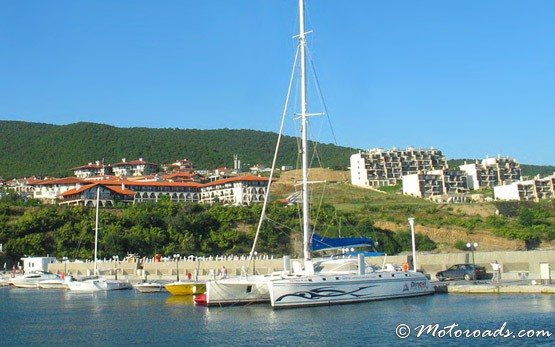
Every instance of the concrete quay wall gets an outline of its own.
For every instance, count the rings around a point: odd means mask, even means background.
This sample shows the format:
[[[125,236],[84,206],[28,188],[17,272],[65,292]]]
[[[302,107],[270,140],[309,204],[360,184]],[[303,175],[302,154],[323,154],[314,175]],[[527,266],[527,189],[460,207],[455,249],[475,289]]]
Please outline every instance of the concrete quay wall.
[[[175,279],[178,270],[181,278],[185,278],[187,273],[195,274],[195,270],[201,278],[207,278],[213,273],[218,276],[221,268],[225,265],[229,276],[239,276],[244,268],[250,275],[254,272],[258,274],[269,274],[275,271],[283,270],[283,259],[257,259],[249,264],[246,260],[209,260],[193,261],[189,260],[156,262],[152,261],[140,262],[107,261],[97,263],[101,273],[112,276],[116,275],[134,279],[167,280]],[[548,263],[551,267],[551,278],[555,280],[555,250],[547,250],[545,251],[514,251],[474,252],[474,260],[477,265],[484,266],[488,272],[492,273],[491,263],[496,260],[501,266],[503,279],[540,279],[540,263]],[[459,253],[433,254],[417,254],[417,268],[431,275],[432,279],[435,279],[435,273],[446,269],[452,265],[462,263],[473,263],[472,252],[461,252]],[[84,276],[92,274],[93,262],[69,262],[49,264],[49,271],[56,273],[68,273],[78,276]],[[407,255],[398,255],[394,256],[367,257],[365,263],[381,267],[385,263],[400,265],[407,262]]]

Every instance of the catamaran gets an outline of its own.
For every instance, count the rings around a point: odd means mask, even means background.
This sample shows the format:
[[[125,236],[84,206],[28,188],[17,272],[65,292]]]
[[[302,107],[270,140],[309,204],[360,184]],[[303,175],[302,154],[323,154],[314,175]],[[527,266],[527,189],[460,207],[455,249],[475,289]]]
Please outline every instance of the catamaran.
[[[209,306],[269,302],[275,308],[311,306],[350,303],[384,299],[425,295],[433,293],[433,289],[425,275],[417,272],[397,271],[393,268],[376,269],[366,264],[364,254],[358,254],[357,258],[333,258],[316,260],[312,260],[312,251],[319,251],[375,245],[370,238],[345,238],[331,239],[315,234],[311,228],[309,197],[308,117],[307,86],[307,43],[304,19],[304,0],[299,0],[299,43],[301,80],[300,84],[301,92],[301,145],[300,152],[302,156],[302,219],[304,267],[300,261],[290,262],[290,257],[284,257],[284,270],[268,275],[250,275],[243,273],[241,277],[216,280],[211,280],[206,283],[206,293],[195,301]],[[281,136],[289,100],[288,96],[286,103],[273,162],[270,179],[250,257],[252,259],[261,225],[264,219]],[[291,94],[293,76],[290,82],[288,95]]]
[[[67,286],[71,291],[82,292],[88,292],[107,291],[129,289],[132,287],[130,283],[124,281],[108,279],[98,276],[99,271],[98,270],[97,258],[98,244],[99,216],[100,194],[100,185],[98,185],[96,195],[96,204],[95,227],[94,265],[94,275],[93,277],[81,280],[71,280],[67,282]]]
[[[314,241],[316,236],[312,231],[309,211],[309,171],[308,124],[307,79],[306,75],[307,67],[307,41],[305,27],[305,11],[304,0],[299,0],[299,35],[301,78],[300,84],[301,92],[300,114],[301,126],[302,186],[302,221],[304,266],[298,261],[294,262],[290,273],[283,273],[279,278],[267,282],[272,308],[312,306],[350,303],[374,300],[424,295],[433,293],[433,289],[425,275],[419,272],[374,270],[366,265],[364,255],[360,253],[356,259],[339,259],[313,260],[312,255],[315,246],[320,243]],[[326,247],[330,249],[342,247],[330,244]],[[324,243],[331,243],[331,239]]]

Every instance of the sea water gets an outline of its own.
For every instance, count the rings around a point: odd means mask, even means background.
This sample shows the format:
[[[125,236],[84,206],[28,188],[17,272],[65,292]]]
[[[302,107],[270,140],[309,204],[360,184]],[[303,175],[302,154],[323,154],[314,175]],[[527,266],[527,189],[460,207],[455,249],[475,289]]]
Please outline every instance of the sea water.
[[[453,295],[441,294],[430,296],[379,301],[357,304],[294,309],[274,310],[268,304],[214,308],[195,306],[191,297],[172,296],[167,293],[143,294],[131,290],[86,294],[55,290],[0,288],[0,346],[42,345],[89,346],[125,345],[222,346],[355,346],[408,344],[415,345],[429,345],[433,343],[452,345],[525,345],[555,345],[555,295]],[[525,332],[543,330],[551,333],[551,337],[513,337],[491,336],[486,332],[517,333],[521,330]],[[405,333],[410,330],[409,336],[403,339]]]

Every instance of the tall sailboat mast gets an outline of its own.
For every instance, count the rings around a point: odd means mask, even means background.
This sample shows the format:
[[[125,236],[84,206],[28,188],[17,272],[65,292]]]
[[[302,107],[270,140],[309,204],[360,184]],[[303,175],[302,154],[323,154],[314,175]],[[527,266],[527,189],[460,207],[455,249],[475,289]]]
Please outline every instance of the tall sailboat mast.
[[[306,69],[306,39],[304,15],[304,0],[299,0],[299,8],[300,28],[299,39],[300,43],[301,89],[301,130],[302,176],[302,191],[303,213],[303,242],[304,260],[311,260],[310,248],[310,239],[311,235],[310,230],[310,217],[309,213],[310,209],[309,204],[308,177],[308,168],[309,164],[308,159],[308,111]]]
[[[99,214],[100,194],[100,185],[97,186],[96,205],[95,226],[95,236],[94,257],[94,275],[98,275],[97,260],[98,237],[99,221]]]

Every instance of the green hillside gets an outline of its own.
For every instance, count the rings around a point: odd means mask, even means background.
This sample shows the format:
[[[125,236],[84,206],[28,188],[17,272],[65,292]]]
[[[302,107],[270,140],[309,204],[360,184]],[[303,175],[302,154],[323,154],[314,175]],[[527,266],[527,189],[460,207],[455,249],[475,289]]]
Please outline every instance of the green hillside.
[[[212,169],[222,166],[233,166],[233,155],[238,154],[244,168],[256,164],[270,165],[273,155],[277,137],[277,133],[248,130],[233,130],[229,129],[207,130],[183,129],[120,128],[107,125],[83,122],[66,125],[56,125],[11,121],[0,121],[0,177],[7,178],[39,175],[63,176],[72,174],[71,168],[102,159],[107,163],[119,163],[123,157],[132,160],[141,157],[148,161],[159,164],[168,163],[185,158],[192,160],[197,169]],[[327,144],[318,144],[318,153],[324,167],[347,167],[353,149]],[[292,136],[283,139],[279,165],[287,165],[296,166],[297,141]]]

